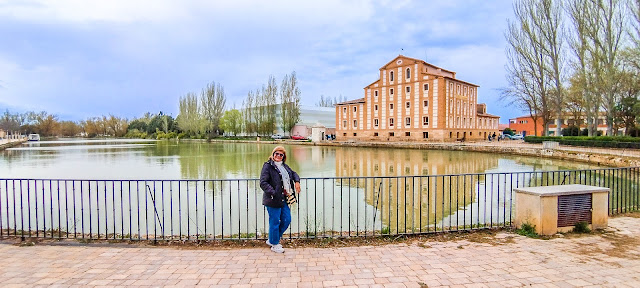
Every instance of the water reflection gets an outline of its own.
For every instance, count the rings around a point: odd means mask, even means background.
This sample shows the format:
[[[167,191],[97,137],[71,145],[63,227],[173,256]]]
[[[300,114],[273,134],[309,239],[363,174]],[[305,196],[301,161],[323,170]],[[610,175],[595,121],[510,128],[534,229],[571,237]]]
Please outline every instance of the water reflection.
[[[306,145],[284,145],[288,153],[287,163],[303,177],[303,193],[293,212],[292,232],[297,233],[319,233],[353,231],[377,231],[385,233],[406,233],[438,230],[453,226],[459,227],[509,221],[512,201],[511,186],[526,182],[536,184],[549,180],[545,174],[539,178],[506,179],[505,174],[494,174],[485,178],[485,172],[506,172],[588,168],[593,166],[565,161],[495,154],[455,151],[314,146]],[[194,179],[200,180],[223,179],[258,179],[261,168],[275,145],[258,143],[209,143],[197,141],[83,141],[44,141],[35,145],[25,145],[0,152],[0,174],[4,178],[87,179]],[[181,183],[150,181],[149,187],[140,183],[142,189],[129,190],[126,182],[105,182],[91,191],[77,191],[102,202],[94,204],[116,210],[111,214],[120,214],[117,201],[125,201],[123,208],[132,205],[150,217],[148,221],[153,222],[153,215],[157,213],[146,197],[158,191],[161,216],[185,213],[188,217],[176,220],[176,226],[184,225],[188,228],[195,223],[208,223],[210,231],[217,234],[232,233],[214,225],[233,228],[234,233],[259,233],[266,225],[260,199],[262,192],[255,181],[193,181]],[[7,211],[7,200],[14,199],[5,186],[0,198],[6,204],[0,210]],[[565,179],[564,175],[551,175],[552,184]],[[76,197],[71,197],[70,203],[75,201]],[[101,194],[91,194],[98,190]]]
[[[382,177],[357,181],[346,179],[339,184],[361,189],[364,194],[364,202],[379,211],[381,224],[391,233],[410,233],[418,231],[426,231],[454,226],[476,226],[488,223],[502,223],[509,221],[511,200],[511,181],[507,181],[504,175],[490,175],[489,179],[475,173],[496,172],[510,172],[566,169],[569,165],[562,161],[521,157],[509,157],[485,153],[463,152],[459,151],[344,148],[336,151],[336,171],[338,177]],[[574,168],[586,168],[590,166],[577,164]],[[446,175],[440,177],[433,175]]]

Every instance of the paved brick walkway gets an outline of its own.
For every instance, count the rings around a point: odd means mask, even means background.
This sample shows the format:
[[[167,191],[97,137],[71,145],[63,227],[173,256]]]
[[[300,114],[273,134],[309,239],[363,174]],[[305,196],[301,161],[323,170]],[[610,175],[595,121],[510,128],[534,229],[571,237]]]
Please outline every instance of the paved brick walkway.
[[[85,287],[142,286],[279,287],[326,287],[339,286],[384,287],[428,287],[446,286],[455,287],[640,287],[640,218],[621,217],[610,219],[610,232],[601,235],[538,240],[501,232],[488,243],[471,242],[464,240],[439,242],[433,241],[388,245],[339,248],[310,248],[288,249],[285,254],[273,254],[266,246],[262,248],[219,250],[183,250],[174,248],[142,247],[135,245],[81,245],[64,246],[43,244],[21,247],[0,241],[0,287],[58,287],[81,286]]]

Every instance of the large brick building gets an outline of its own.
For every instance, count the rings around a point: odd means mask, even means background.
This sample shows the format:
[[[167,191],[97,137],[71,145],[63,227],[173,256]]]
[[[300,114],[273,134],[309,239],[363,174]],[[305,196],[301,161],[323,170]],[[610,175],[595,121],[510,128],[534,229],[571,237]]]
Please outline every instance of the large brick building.
[[[486,104],[477,104],[477,85],[456,79],[456,73],[438,67],[420,60],[399,55],[380,69],[379,79],[364,88],[364,98],[336,104],[336,136],[338,140],[389,141],[454,141],[458,139],[473,140],[485,139],[494,133],[498,134],[499,117],[486,113]]]

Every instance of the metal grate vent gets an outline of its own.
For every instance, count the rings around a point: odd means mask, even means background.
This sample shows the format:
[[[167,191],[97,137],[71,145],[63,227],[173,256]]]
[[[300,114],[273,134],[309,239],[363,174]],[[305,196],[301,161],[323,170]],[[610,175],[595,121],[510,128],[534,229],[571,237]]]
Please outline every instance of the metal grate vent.
[[[592,194],[582,194],[562,196],[558,196],[558,223],[557,227],[566,227],[575,226],[576,223],[581,222],[586,222],[590,224],[592,223]]]

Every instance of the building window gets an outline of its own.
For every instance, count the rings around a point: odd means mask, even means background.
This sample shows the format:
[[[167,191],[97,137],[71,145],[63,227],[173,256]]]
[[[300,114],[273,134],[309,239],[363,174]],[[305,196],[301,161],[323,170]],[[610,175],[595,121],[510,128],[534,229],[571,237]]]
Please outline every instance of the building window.
[[[392,70],[390,73],[390,81],[394,81],[394,73]]]
[[[410,102],[407,101],[405,105],[407,107],[405,108],[410,108]]]
[[[427,116],[423,117],[423,125],[429,125],[429,117],[425,117]]]
[[[347,133],[343,133],[343,137],[344,135],[346,138]]]
[[[377,137],[378,136],[378,132],[374,132],[374,137]]]
[[[389,136],[392,137],[394,137],[394,132],[389,132]]]
[[[378,106],[376,103],[374,106],[374,110],[377,111],[378,111]]]
[[[410,86],[406,86],[406,93],[410,93],[411,91],[410,87],[411,88]]]
[[[394,118],[389,118],[389,126],[394,126]]]
[[[353,120],[353,127],[357,127],[357,120]]]
[[[406,117],[405,120],[406,124],[404,125],[409,126],[411,125],[411,119],[410,117]]]
[[[411,133],[409,132],[405,132],[405,136],[411,136]]]
[[[429,103],[429,101],[428,100],[424,100],[423,102],[423,106],[426,107],[428,107]]]
[[[425,139],[430,138],[428,136],[428,132],[423,132],[423,138]]]
[[[393,103],[388,104],[390,105],[389,108],[391,110],[393,110]]]
[[[411,73],[410,68],[407,68],[406,71],[406,78],[409,79],[411,78]]]
[[[427,91],[429,90],[429,84],[427,83],[428,84],[424,84],[424,90]]]
[[[394,95],[394,90],[392,87],[390,90],[390,95]]]
[[[357,133],[353,133],[353,136],[357,136]]]
[[[374,91],[374,96],[377,97],[378,95],[378,91]]]
[[[379,120],[378,119],[374,119],[374,126],[377,127],[379,126]]]
[[[357,112],[357,108],[355,105],[353,108],[353,112]]]
[[[346,128],[347,126],[347,122],[345,119],[343,122],[343,127]]]
[[[346,114],[347,110],[347,107],[343,107],[343,114]]]

